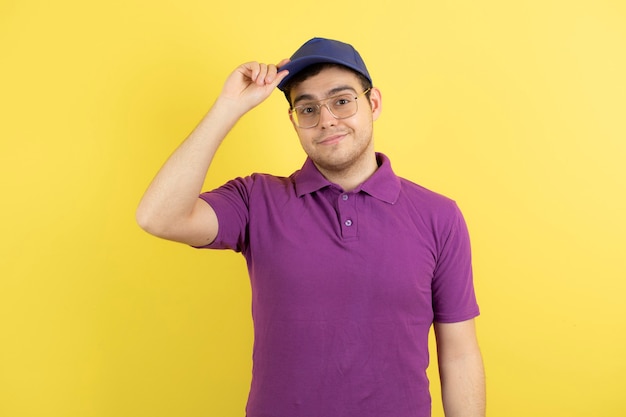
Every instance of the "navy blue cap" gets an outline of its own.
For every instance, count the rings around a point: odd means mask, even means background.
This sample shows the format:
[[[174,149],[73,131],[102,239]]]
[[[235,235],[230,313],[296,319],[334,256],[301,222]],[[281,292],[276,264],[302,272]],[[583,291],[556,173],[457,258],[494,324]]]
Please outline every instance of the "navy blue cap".
[[[279,70],[287,69],[289,73],[278,85],[279,90],[284,91],[284,87],[292,77],[307,67],[314,64],[321,63],[333,63],[345,66],[365,76],[371,83],[372,81],[365,64],[358,52],[349,44],[334,40],[316,37],[308,41],[299,48],[291,57],[291,61],[285,65],[279,68]]]

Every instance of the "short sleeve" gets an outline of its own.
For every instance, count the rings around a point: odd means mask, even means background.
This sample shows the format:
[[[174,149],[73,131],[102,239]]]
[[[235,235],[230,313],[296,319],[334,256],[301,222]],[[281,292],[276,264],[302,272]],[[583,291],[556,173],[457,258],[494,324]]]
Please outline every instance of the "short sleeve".
[[[218,221],[218,232],[214,241],[208,245],[201,247],[212,249],[229,249],[239,252],[243,251],[246,245],[249,216],[249,205],[250,195],[254,182],[253,177],[247,177],[233,179],[222,186],[209,192],[202,193],[199,197],[210,205],[216,213]]]
[[[479,315],[479,309],[476,299],[473,280],[470,239],[466,223],[458,206],[455,203],[448,224],[449,226],[442,233],[440,237],[440,249],[434,274],[432,286],[434,321],[445,323],[459,322],[473,318]]]

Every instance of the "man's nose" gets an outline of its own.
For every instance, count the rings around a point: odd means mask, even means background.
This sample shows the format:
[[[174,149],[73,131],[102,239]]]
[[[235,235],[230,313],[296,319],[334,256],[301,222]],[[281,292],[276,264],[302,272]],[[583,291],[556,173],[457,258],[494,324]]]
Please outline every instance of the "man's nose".
[[[325,104],[321,106],[320,111],[320,122],[318,122],[322,125],[331,126],[335,124],[336,119],[332,113],[328,105],[329,104]]]

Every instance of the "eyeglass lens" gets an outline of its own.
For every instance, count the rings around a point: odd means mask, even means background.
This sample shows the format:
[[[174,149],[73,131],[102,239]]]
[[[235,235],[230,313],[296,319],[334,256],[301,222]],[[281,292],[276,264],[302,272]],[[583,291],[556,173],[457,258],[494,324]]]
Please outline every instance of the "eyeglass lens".
[[[325,103],[308,103],[295,107],[292,112],[296,123],[299,127],[304,128],[312,127],[316,126],[319,122],[321,111],[321,107],[324,106],[328,109],[332,116],[339,120],[353,116],[358,110],[357,100],[354,95],[346,94],[328,99]]]

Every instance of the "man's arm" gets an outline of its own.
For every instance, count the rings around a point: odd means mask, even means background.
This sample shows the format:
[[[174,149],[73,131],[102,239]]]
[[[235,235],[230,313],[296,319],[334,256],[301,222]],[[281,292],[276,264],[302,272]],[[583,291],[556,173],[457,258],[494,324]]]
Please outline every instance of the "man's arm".
[[[142,198],[136,213],[137,222],[146,231],[156,236],[196,246],[201,246],[211,243],[217,235],[218,221],[215,213],[210,206],[198,198],[210,165],[219,146],[228,133],[242,116],[267,98],[283,78],[287,75],[286,71],[279,72],[277,66],[250,62],[240,66],[228,77],[220,94],[215,103],[195,129],[170,157],[159,171]],[[278,68],[289,61],[283,59]]]
[[[436,336],[440,378],[441,380],[444,411],[446,417],[485,417],[485,378],[482,358],[476,336],[474,319],[457,323],[435,323],[434,327]]]

